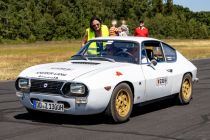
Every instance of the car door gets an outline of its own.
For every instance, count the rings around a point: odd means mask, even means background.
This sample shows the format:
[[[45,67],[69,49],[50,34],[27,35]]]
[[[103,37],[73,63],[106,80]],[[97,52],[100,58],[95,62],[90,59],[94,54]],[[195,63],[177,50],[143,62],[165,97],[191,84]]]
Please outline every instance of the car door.
[[[171,63],[167,63],[164,55],[161,42],[157,41],[146,41],[142,43],[142,54],[144,54],[148,61],[145,63],[143,56],[141,56],[142,62],[141,67],[145,77],[145,90],[146,98],[147,102],[149,100],[155,99],[169,95],[171,95],[172,88],[173,82],[173,64]],[[155,64],[154,66],[154,62],[157,62],[156,66]],[[152,62],[153,60],[153,64]]]

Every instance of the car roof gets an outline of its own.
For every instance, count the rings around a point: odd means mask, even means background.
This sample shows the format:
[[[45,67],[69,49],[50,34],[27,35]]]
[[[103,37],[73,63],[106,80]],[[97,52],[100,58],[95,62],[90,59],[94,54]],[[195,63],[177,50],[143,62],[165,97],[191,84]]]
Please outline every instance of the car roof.
[[[153,38],[147,37],[143,37],[129,36],[110,36],[106,37],[98,37],[90,40],[111,40],[109,39],[113,40],[117,40],[130,41],[135,41],[140,43],[144,41],[160,41],[160,40]]]

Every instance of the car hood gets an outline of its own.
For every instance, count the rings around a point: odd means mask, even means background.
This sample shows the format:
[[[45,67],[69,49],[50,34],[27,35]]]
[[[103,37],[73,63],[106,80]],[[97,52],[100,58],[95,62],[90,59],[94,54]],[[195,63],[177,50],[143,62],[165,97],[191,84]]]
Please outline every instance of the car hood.
[[[48,79],[67,80],[73,80],[78,77],[88,73],[102,69],[103,70],[115,67],[119,67],[123,65],[123,63],[125,67],[125,63],[110,62],[104,61],[69,61],[65,62],[61,62],[45,64],[37,65],[26,69],[20,73],[19,77],[37,78],[42,79]]]

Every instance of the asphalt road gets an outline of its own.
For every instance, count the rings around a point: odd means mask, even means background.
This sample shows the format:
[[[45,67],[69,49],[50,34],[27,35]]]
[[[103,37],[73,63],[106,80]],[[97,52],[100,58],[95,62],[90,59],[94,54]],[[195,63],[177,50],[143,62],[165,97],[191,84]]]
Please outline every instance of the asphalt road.
[[[136,106],[129,121],[122,124],[111,124],[103,115],[83,116],[51,115],[33,116],[27,113],[27,112],[19,102],[15,94],[14,81],[0,81],[0,140],[49,140],[65,139],[72,140],[108,140],[112,139],[129,140],[127,139],[136,140],[134,139],[143,140],[206,140],[210,139],[210,60],[197,60],[192,62],[198,67],[198,76],[200,80],[198,84],[194,85],[193,100],[189,105],[182,106],[175,103],[171,100],[163,101],[144,106]]]

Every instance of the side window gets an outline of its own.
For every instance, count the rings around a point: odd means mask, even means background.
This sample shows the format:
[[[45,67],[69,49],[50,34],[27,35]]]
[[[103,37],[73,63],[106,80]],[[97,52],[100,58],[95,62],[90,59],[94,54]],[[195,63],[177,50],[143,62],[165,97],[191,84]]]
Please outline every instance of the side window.
[[[141,64],[145,64],[149,63],[149,59],[148,59],[146,50],[144,46],[145,45],[142,45],[141,52]]]
[[[166,60],[166,61],[171,62],[172,62],[176,61],[177,57],[176,56],[176,50],[164,43],[162,43],[163,49],[165,54]]]
[[[153,59],[154,59],[158,62],[165,62],[165,59],[161,45],[159,41],[147,41],[143,42],[142,46],[144,46],[145,50],[147,56],[150,61]]]

